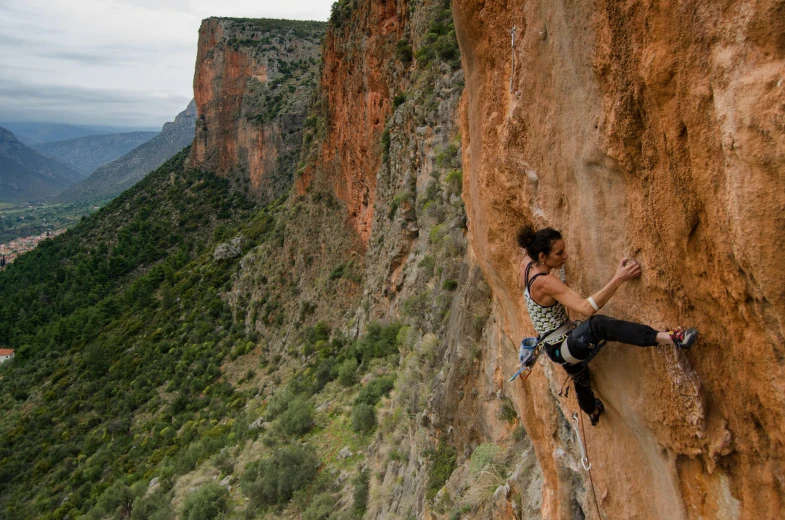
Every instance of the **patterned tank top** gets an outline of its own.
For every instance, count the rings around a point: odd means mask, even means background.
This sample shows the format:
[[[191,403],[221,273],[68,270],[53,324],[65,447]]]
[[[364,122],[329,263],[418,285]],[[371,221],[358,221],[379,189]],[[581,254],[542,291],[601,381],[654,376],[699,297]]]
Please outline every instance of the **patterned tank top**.
[[[527,264],[525,275],[525,285],[524,296],[530,318],[535,329],[541,337],[557,329],[569,319],[566,309],[563,304],[558,302],[549,306],[544,306],[537,303],[532,297],[530,293],[530,288],[533,281],[539,276],[544,276],[546,273],[538,273],[530,279],[528,277],[534,262]],[[562,267],[561,274],[562,281],[564,282],[564,271]]]

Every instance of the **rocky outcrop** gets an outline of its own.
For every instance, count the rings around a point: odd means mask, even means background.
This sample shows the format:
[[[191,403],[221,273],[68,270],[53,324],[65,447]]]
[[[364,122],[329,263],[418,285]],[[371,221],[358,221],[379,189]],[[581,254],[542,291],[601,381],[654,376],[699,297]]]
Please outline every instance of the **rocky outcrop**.
[[[90,176],[51,200],[53,202],[98,201],[112,198],[131,187],[186,147],[193,141],[195,122],[197,113],[193,99],[182,113],[177,115],[173,121],[164,124],[160,133],[119,158],[96,169]]]
[[[194,81],[194,93],[199,114],[191,160],[193,166],[242,181],[260,201],[269,201],[281,195],[291,184],[302,146],[303,127],[318,74],[324,23],[257,19],[227,19],[211,18],[204,21],[200,30],[197,65]]]
[[[702,330],[701,342],[688,354],[665,348],[639,349],[610,345],[592,364],[594,383],[608,410],[600,426],[587,431],[599,512],[606,518],[774,518],[782,508],[785,493],[782,379],[785,347],[785,278],[779,256],[784,248],[785,168],[785,88],[784,3],[774,1],[713,4],[644,2],[624,5],[612,2],[482,4],[461,0],[455,1],[455,20],[466,76],[462,131],[464,138],[464,188],[472,249],[491,286],[506,333],[514,341],[532,332],[516,277],[520,258],[513,232],[525,222],[562,229],[569,247],[568,276],[575,289],[587,295],[606,283],[620,257],[635,257],[645,267],[641,278],[623,287],[602,313],[648,323],[659,328],[690,324]],[[525,383],[518,383],[514,401],[533,440],[544,477],[543,517],[568,518],[580,508],[585,516],[597,516],[586,473],[565,471],[562,454],[575,449],[574,436],[558,434],[560,425],[577,407],[573,399],[556,397],[565,374],[541,360],[542,368]],[[505,374],[515,371],[515,350],[498,351]],[[510,29],[516,29],[512,52]]]

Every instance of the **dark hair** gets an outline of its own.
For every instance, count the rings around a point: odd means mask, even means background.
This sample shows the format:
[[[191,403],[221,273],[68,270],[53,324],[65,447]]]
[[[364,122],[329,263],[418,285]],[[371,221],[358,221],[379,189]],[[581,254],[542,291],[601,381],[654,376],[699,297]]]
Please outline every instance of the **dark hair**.
[[[546,256],[550,254],[553,244],[557,240],[562,239],[561,233],[553,228],[547,227],[535,232],[534,228],[530,225],[524,225],[518,232],[517,238],[519,246],[525,249],[530,257],[535,261],[539,259],[539,254],[543,252]]]

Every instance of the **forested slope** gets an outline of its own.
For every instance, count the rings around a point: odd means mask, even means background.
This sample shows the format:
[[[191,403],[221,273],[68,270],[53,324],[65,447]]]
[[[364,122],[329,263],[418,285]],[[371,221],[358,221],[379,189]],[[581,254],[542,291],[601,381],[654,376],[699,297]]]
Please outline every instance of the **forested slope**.
[[[205,250],[247,217],[252,206],[242,196],[229,194],[228,182],[210,174],[182,168],[187,149],[131,190],[62,236],[48,241],[10,266],[0,277],[0,343],[17,351],[14,363],[0,367],[0,401],[4,418],[0,426],[0,473],[2,509],[13,518],[60,517],[69,510],[79,510],[120,475],[141,471],[171,446],[160,433],[164,427],[154,415],[139,419],[142,409],[154,414],[163,403],[161,393],[182,396],[172,409],[175,420],[188,410],[210,410],[209,402],[223,410],[233,389],[219,383],[208,396],[199,394],[220,375],[217,365],[237,338],[230,311],[218,295],[235,261],[213,262]],[[145,442],[133,436],[142,430],[153,436]]]

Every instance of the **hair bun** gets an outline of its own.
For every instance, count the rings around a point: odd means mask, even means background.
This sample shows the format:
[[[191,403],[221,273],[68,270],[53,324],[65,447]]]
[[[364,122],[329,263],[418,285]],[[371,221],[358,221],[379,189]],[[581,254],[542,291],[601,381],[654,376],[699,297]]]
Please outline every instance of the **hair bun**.
[[[524,225],[519,231],[517,237],[518,243],[521,248],[527,249],[527,246],[533,242],[536,233],[532,225]]]

